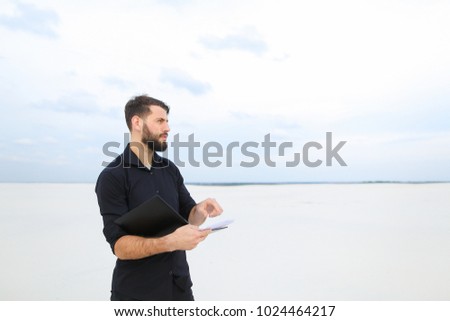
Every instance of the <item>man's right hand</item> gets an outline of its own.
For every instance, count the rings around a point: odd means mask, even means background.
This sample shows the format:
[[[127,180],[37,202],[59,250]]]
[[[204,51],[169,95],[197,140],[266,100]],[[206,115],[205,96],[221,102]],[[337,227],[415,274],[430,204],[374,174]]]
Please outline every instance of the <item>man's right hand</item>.
[[[191,250],[193,249],[208,236],[211,231],[210,229],[205,230],[201,230],[195,225],[188,224],[181,227],[176,230],[172,233],[167,236],[167,240],[172,251],[179,250]]]

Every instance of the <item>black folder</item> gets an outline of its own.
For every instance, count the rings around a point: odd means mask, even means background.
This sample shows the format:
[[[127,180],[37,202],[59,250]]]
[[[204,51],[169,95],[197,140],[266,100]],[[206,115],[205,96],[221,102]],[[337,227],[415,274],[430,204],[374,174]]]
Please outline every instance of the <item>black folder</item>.
[[[156,195],[151,198],[132,210],[118,218],[114,222],[123,228],[127,232],[133,235],[149,237],[160,237],[171,233],[181,226],[188,224],[188,222],[181,215],[162,199],[159,195]]]

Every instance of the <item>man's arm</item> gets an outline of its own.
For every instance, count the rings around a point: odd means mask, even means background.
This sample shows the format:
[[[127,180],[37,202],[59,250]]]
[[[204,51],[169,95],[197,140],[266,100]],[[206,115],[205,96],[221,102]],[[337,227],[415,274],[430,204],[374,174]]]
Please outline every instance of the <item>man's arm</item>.
[[[186,225],[179,228],[172,233],[159,238],[148,238],[130,235],[126,235],[119,238],[114,245],[114,252],[117,257],[122,260],[132,260],[139,259],[166,252],[170,252],[178,250],[192,250],[202,241],[207,237],[211,230],[200,231],[197,226],[190,225]]]

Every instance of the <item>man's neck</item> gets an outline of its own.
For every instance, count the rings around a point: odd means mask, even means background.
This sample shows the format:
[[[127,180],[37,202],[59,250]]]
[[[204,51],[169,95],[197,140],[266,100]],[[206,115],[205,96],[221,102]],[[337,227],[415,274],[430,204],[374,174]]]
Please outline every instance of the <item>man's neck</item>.
[[[148,145],[141,143],[143,142],[135,141],[131,141],[130,144],[130,148],[132,152],[136,155],[144,166],[149,167],[152,165],[152,162],[154,151],[147,146]]]

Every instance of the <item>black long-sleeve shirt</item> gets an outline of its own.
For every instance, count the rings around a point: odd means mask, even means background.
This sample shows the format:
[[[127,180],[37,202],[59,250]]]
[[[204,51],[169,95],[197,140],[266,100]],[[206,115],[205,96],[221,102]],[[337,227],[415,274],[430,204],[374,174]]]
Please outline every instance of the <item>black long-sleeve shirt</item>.
[[[129,234],[113,221],[133,209],[156,194],[160,195],[165,201],[180,213],[187,220],[191,210],[196,204],[185,187],[183,177],[175,164],[155,153],[153,159],[151,169],[145,168],[128,144],[123,153],[107,166],[99,175],[95,189],[104,225],[103,232],[113,251],[116,242],[120,237]],[[183,289],[192,287],[185,251],[175,251],[154,255],[146,258],[135,260],[123,260],[117,259],[112,281],[112,290],[139,300],[171,300],[172,289],[174,282]]]

